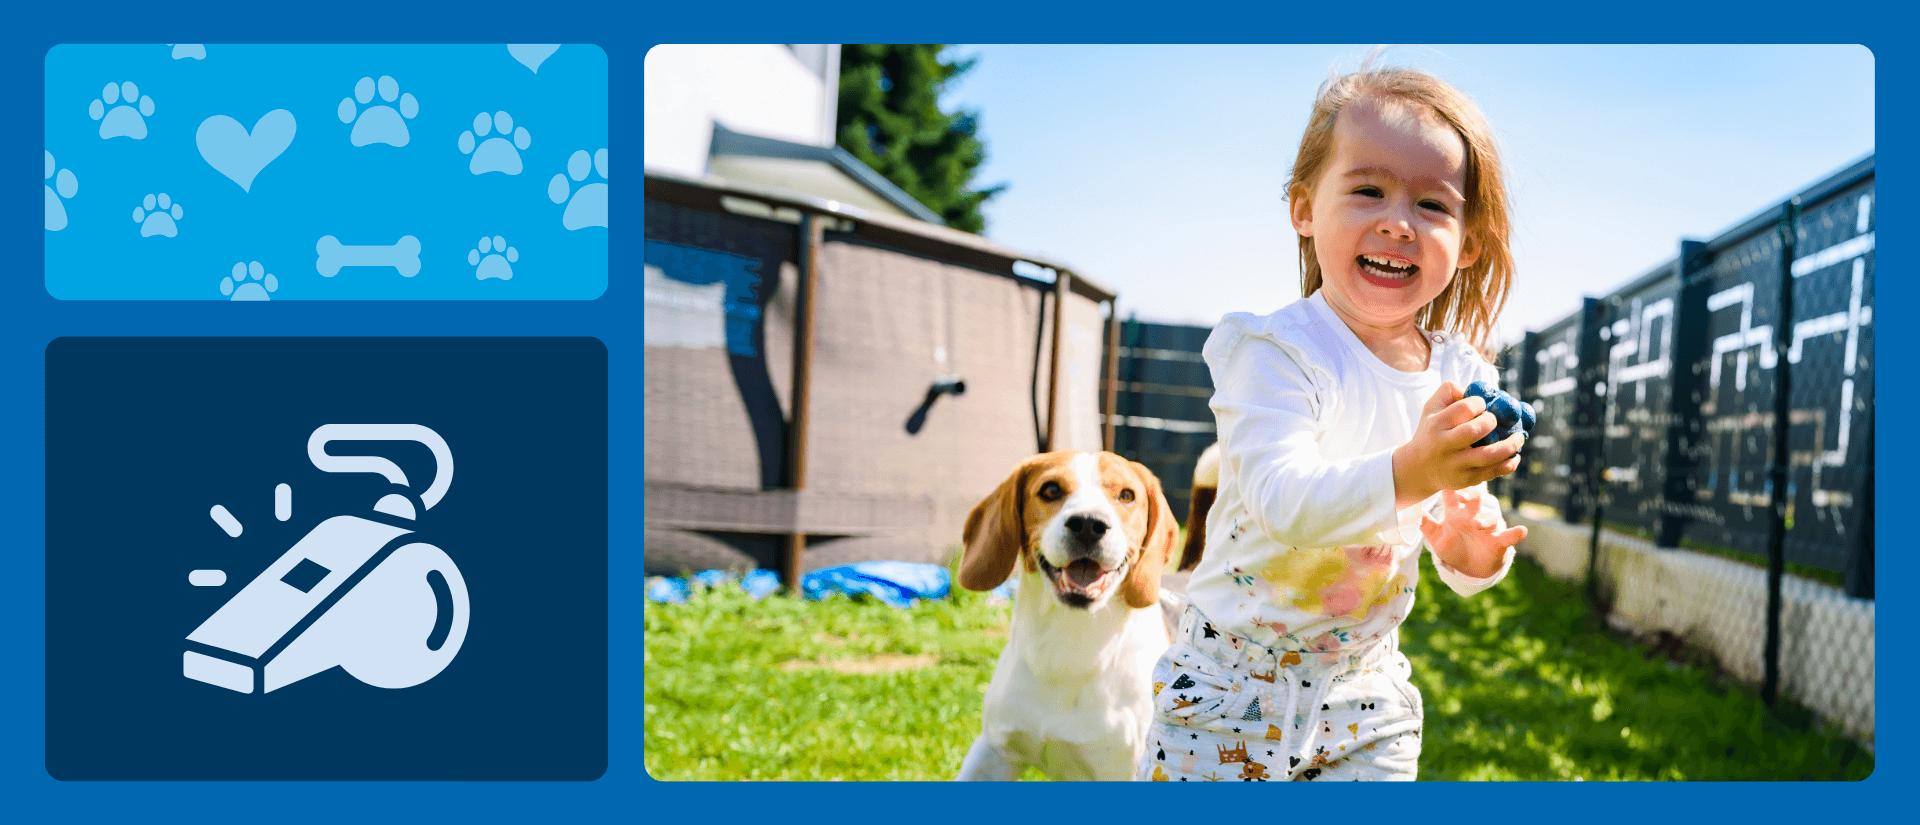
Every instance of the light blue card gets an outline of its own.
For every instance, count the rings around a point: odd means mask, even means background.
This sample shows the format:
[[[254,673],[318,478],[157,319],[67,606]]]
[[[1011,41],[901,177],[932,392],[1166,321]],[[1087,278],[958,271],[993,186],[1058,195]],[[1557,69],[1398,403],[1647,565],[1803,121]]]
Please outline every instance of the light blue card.
[[[49,294],[65,300],[595,299],[606,290],[608,261],[608,91],[606,54],[595,45],[150,45],[58,45],[46,54],[45,281]]]

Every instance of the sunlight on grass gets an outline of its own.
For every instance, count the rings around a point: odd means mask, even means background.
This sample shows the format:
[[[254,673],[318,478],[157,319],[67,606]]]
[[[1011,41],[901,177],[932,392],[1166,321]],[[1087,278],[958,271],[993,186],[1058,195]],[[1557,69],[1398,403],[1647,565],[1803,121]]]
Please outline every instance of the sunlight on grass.
[[[1786,704],[1769,713],[1753,689],[1697,669],[1677,666],[1609,636],[1588,609],[1579,585],[1556,582],[1535,565],[1517,560],[1506,583],[1470,599],[1459,599],[1430,575],[1423,576],[1414,611],[1403,630],[1402,647],[1414,664],[1414,680],[1427,699],[1421,771],[1422,779],[1780,779],[1861,779],[1872,772],[1873,756],[1831,728],[1816,725],[1809,711]]]
[[[687,605],[645,605],[645,764],[650,775],[661,780],[951,780],[978,729],[981,699],[1006,636],[1010,609],[958,588],[953,598],[898,611],[866,598],[811,602],[775,597],[756,603],[734,588],[696,593]],[[1555,581],[1522,559],[1502,585],[1467,600],[1453,595],[1428,568],[1401,640],[1426,705],[1420,778],[1470,780],[1749,779],[1860,779],[1872,772],[1873,756],[1793,706],[1767,711],[1753,690],[1646,654],[1646,648],[1617,641],[1588,611],[1579,586]]]
[[[978,729],[981,697],[1006,636],[1007,607],[987,605],[982,594],[958,593],[951,599],[898,610],[867,599],[806,602],[777,596],[756,603],[735,589],[699,592],[685,605],[646,605],[646,767],[655,779],[950,780]]]

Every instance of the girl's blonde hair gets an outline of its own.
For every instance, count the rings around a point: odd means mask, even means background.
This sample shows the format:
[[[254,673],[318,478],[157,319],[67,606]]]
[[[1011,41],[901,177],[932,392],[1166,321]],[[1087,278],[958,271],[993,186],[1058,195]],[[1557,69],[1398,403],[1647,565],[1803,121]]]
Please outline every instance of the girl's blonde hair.
[[[1328,79],[1319,89],[1306,130],[1303,135],[1287,190],[1289,199],[1309,198],[1332,153],[1336,114],[1359,101],[1401,102],[1418,106],[1452,128],[1465,144],[1465,241],[1480,251],[1475,264],[1457,272],[1447,288],[1419,312],[1415,321],[1424,329],[1451,329],[1482,350],[1510,290],[1514,267],[1509,241],[1511,222],[1503,168],[1490,126],[1470,98],[1440,78],[1412,68],[1372,68],[1375,56],[1369,56],[1357,72]],[[1310,296],[1323,285],[1312,236],[1299,239],[1303,296]]]

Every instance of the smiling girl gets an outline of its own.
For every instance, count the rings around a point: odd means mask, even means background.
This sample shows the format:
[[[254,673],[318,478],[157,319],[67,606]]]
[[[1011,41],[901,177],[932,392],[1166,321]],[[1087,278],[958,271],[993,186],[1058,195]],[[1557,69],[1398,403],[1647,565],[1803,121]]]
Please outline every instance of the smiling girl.
[[[1478,397],[1463,397],[1463,386],[1498,376],[1479,353],[1512,284],[1508,200],[1492,133],[1474,102],[1442,80],[1415,70],[1366,68],[1328,81],[1317,95],[1289,183],[1290,217],[1300,240],[1303,298],[1269,315],[1229,314],[1202,349],[1213,378],[1221,457],[1218,496],[1207,518],[1204,559],[1192,576],[1182,628],[1154,671],[1156,720],[1136,776],[1152,780],[1415,779],[1423,705],[1398,644],[1399,627],[1412,606],[1424,543],[1443,582],[1466,597],[1503,579],[1526,527],[1508,528],[1484,482],[1516,470],[1524,435],[1473,448],[1497,424]]]

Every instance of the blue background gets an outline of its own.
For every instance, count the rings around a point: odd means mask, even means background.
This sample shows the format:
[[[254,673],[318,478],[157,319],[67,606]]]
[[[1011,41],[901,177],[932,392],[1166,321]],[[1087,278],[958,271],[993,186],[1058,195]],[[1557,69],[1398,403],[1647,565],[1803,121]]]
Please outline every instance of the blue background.
[[[166,45],[65,44],[46,54],[46,149],[79,179],[77,196],[65,201],[70,225],[45,236],[47,289],[61,299],[227,299],[218,287],[235,262],[259,261],[279,282],[270,299],[594,299],[605,290],[608,228],[565,229],[547,186],[575,151],[607,147],[607,61],[597,45],[564,44],[532,73],[502,45],[207,45],[207,59],[174,58]],[[252,131],[261,116],[274,109],[290,110],[296,121],[294,141],[243,189],[202,157],[195,138],[202,120],[224,114]],[[393,76],[420,104],[405,146],[354,145],[336,110],[361,77]],[[472,174],[457,138],[474,127],[475,114],[505,110],[531,137],[520,174]],[[350,267],[324,278],[317,269],[316,240],[329,234],[345,245],[389,245],[405,234],[421,241],[420,272],[408,278],[387,267]],[[102,137],[87,109],[106,83],[126,80],[155,101],[146,138]],[[481,236],[502,236],[520,254],[511,278],[479,280],[467,258]],[[165,193],[183,208],[177,236],[142,236],[131,215],[147,194]],[[592,172],[572,189],[603,179]],[[387,104],[378,95],[358,109]]]
[[[1902,39],[1910,11],[1749,4],[1696,10],[1669,3],[1593,7],[1491,2],[1421,12],[1420,6],[1064,7],[986,0],[957,8],[926,5],[855,9],[761,2],[637,6],[606,3],[504,3],[337,3],[316,11],[229,1],[192,7],[116,1],[9,9],[0,54],[6,104],[26,121],[0,133],[11,173],[0,234],[21,265],[0,279],[0,428],[15,437],[0,440],[0,521],[15,529],[16,567],[0,581],[0,653],[17,678],[0,681],[0,790],[11,814],[33,821],[121,821],[191,811],[204,820],[257,822],[268,806],[281,821],[381,821],[430,816],[459,821],[725,821],[745,817],[804,822],[897,815],[918,822],[966,822],[1039,814],[1189,823],[1230,816],[1359,816],[1362,805],[1341,789],[1228,787],[1198,798],[1146,783],[1100,788],[1038,783],[988,789],[928,784],[874,785],[653,783],[641,767],[642,336],[641,243],[610,243],[608,292],[592,302],[387,302],[348,306],[279,301],[240,312],[204,303],[58,302],[46,295],[37,251],[43,247],[41,88],[46,51],[60,42],[350,42],[385,39],[413,42],[594,41],[608,53],[611,153],[640,157],[641,75],[646,48],[655,42],[915,42],[1208,42],[1259,39],[1342,40],[1356,32],[1416,30],[1432,42],[1576,40],[1595,42],[1864,42],[1875,51],[1881,83],[1915,77],[1914,48]],[[610,634],[609,771],[592,783],[344,783],[319,787],[295,783],[59,783],[44,773],[43,658],[43,351],[56,335],[594,335],[609,349]],[[1915,709],[1897,700],[1914,673],[1915,605],[1892,596],[1877,606],[1881,635],[1878,770],[1864,783],[1423,784],[1369,790],[1366,815],[1421,821],[1604,822],[1755,818],[1810,822],[1844,815],[1893,820],[1912,807],[1904,792],[1915,773]],[[1879,218],[1903,227],[1912,158],[1890,147],[1876,159],[1886,190]],[[1914,364],[1897,356],[1882,359],[1878,398],[1898,410],[1913,399]],[[1879,556],[1886,582],[1916,580],[1916,556],[1900,546]],[[1877,440],[1882,461],[1920,455],[1913,433],[1896,427]],[[1920,289],[1911,279],[1889,278],[1876,285],[1881,305],[1897,313]],[[1885,353],[1916,352],[1914,325],[1890,324],[1878,333]],[[640,197],[614,197],[611,223],[640,228]],[[1904,135],[1914,116],[1897,105],[1879,112],[1881,134]],[[1920,491],[1912,478],[1890,471],[1878,487],[1899,502]]]
[[[606,351],[592,338],[61,338],[48,347],[47,765],[59,779],[596,779],[606,760]],[[308,436],[323,423],[423,424],[446,440],[452,457],[451,485],[434,507],[420,512],[408,537],[443,549],[459,568],[472,608],[464,642],[446,669],[422,684],[396,691],[372,687],[336,667],[265,694],[243,694],[188,679],[180,671],[185,637],[319,523],[336,515],[371,516],[373,502],[394,491],[418,496],[436,476],[436,463],[426,447],[412,442],[333,442],[329,454],[383,456],[396,463],[411,484],[401,489],[375,473],[324,473],[307,457]],[[244,526],[239,537],[226,535],[207,512],[218,503]],[[292,516],[284,523],[273,516],[274,485],[291,487]],[[223,587],[192,587],[185,573],[198,569],[225,571]]]

